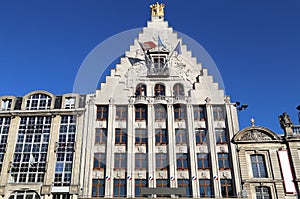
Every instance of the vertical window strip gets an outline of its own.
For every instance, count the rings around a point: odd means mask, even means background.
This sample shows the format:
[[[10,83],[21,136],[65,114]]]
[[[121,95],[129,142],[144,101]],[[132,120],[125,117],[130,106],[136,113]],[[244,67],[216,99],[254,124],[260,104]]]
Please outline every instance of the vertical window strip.
[[[10,125],[10,118],[8,117],[0,117],[0,171],[1,173],[4,157],[4,155],[6,150],[8,134]]]

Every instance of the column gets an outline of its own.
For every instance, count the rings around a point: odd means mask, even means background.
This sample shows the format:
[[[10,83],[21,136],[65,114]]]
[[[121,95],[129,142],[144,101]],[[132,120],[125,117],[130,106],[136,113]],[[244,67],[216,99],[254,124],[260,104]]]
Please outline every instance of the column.
[[[134,106],[133,104],[129,104],[128,109],[128,114],[127,137],[127,172],[125,176],[125,180],[127,181],[127,197],[130,198],[134,197],[135,191],[135,178],[134,174],[135,160],[135,152],[134,154],[135,148],[135,144],[134,146],[135,140],[135,114]],[[127,179],[127,176],[131,176],[132,180]]]
[[[156,179],[152,180],[149,180],[149,178],[151,175],[154,179],[156,170],[155,155],[155,125],[154,127],[155,121],[155,109],[153,105],[154,104],[149,104],[148,107],[148,118],[147,116],[148,124],[147,130],[148,132],[148,169],[149,175],[147,181],[148,179],[149,186],[151,188],[156,187]]]

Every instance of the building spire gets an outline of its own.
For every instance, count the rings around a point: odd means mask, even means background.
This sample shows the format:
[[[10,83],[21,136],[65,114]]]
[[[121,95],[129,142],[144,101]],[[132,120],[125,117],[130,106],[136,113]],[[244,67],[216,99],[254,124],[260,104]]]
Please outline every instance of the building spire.
[[[161,4],[163,3],[159,4],[157,1],[155,4],[150,5],[151,11],[151,16],[154,17],[163,17],[164,15],[164,10],[165,4]]]

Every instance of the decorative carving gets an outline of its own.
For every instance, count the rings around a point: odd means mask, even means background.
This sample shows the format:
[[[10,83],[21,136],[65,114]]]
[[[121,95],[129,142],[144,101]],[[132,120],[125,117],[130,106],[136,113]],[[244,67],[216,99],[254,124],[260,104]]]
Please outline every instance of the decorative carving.
[[[293,124],[291,121],[290,117],[285,111],[283,114],[279,116],[279,119],[282,130],[283,129],[287,127],[291,127]]]
[[[210,104],[211,100],[208,96],[205,100],[206,104]]]
[[[151,15],[154,16],[164,16],[164,10],[165,4],[159,4],[158,2],[155,4],[150,5],[151,11]]]
[[[244,135],[239,138],[240,141],[253,141],[251,140],[260,141],[264,141],[271,140],[273,139],[264,133],[255,129],[253,130],[247,131]]]
[[[226,96],[224,100],[226,104],[227,103],[230,103],[230,97],[228,96]]]

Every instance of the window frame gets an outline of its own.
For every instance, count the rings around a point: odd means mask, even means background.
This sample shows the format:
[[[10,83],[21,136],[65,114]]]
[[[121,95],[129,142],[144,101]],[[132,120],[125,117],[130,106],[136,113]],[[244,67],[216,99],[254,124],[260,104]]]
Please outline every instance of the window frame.
[[[165,89],[165,85],[160,83],[156,83],[158,84],[155,84],[154,89],[154,95],[155,97],[162,96],[166,96]]]
[[[127,106],[116,106],[116,121],[127,121],[128,114],[128,110]]]
[[[104,197],[105,195],[105,180],[103,179],[92,179],[92,197]],[[95,194],[94,195],[94,190],[97,193]]]
[[[187,153],[176,153],[176,162],[177,170],[189,170],[189,154]]]
[[[155,162],[156,170],[158,170],[163,171],[168,170],[169,166],[169,160],[168,153],[156,153],[155,156]]]
[[[107,121],[108,117],[108,113],[109,109],[107,105],[97,105],[97,113],[96,111],[97,120],[103,121]]]
[[[147,107],[144,105],[135,105],[135,121],[146,121],[147,119],[148,114],[147,113]],[[137,117],[138,116],[140,117]]]
[[[230,169],[230,160],[229,153],[218,153],[218,165],[220,170],[226,170]]]
[[[186,120],[186,107],[183,105],[179,104],[175,104],[174,107],[174,117],[175,121],[182,121]]]
[[[206,119],[205,106],[195,105],[193,106],[194,120],[195,121],[206,121]]]
[[[268,172],[266,162],[265,155],[261,154],[253,154],[249,156],[251,157],[250,158],[252,174],[253,178],[268,178]],[[253,157],[255,158],[252,158]]]
[[[106,144],[107,140],[107,129],[105,128],[96,128],[95,133],[95,144]],[[98,140],[100,141],[97,141]]]
[[[158,128],[160,129],[155,129],[155,145],[167,145],[168,143],[168,133],[167,129],[163,128]]]
[[[126,145],[127,143],[127,130],[123,128],[116,128],[115,131],[115,145]]]
[[[114,170],[126,170],[127,168],[127,154],[125,153],[115,153],[114,156]]]
[[[197,153],[197,161],[198,169],[201,169],[206,170],[210,169],[210,157],[209,153]],[[204,155],[205,157],[202,156]]]

